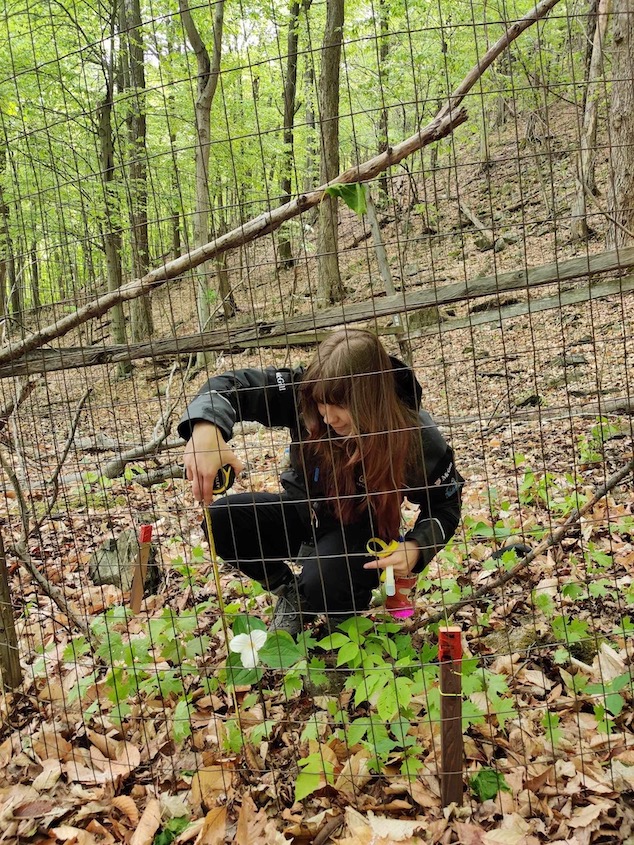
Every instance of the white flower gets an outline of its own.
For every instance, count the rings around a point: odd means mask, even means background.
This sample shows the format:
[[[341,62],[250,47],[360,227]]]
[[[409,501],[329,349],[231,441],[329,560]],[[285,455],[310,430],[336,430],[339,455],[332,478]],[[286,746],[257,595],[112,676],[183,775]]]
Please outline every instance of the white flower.
[[[265,643],[267,638],[267,631],[256,629],[247,634],[240,634],[234,637],[228,645],[231,651],[240,655],[241,662],[243,667],[248,669],[257,667],[258,661],[258,653]]]

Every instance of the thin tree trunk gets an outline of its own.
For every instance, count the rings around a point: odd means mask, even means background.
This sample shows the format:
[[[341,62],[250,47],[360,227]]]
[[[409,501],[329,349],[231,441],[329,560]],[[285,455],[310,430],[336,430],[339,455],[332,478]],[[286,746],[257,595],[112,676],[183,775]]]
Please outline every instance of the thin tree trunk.
[[[210,230],[209,160],[210,152],[210,118],[211,108],[217,85],[220,68],[224,10],[224,0],[217,1],[214,8],[213,31],[214,46],[211,58],[192,17],[187,0],[179,0],[179,9],[187,37],[196,56],[198,71],[195,107],[196,131],[195,167],[196,173],[196,208],[194,218],[194,248],[202,246],[208,241]],[[212,295],[206,270],[203,264],[197,276],[197,308],[200,331],[208,330],[211,326],[211,303]],[[208,361],[204,353],[198,356],[198,364],[203,367]]]
[[[136,279],[144,276],[149,268],[149,245],[147,211],[147,186],[146,105],[143,37],[140,0],[124,0],[127,38],[129,82],[128,118],[130,198],[130,209],[133,274]],[[151,293],[130,303],[132,342],[137,342],[152,336],[153,328],[151,297]]]
[[[31,248],[31,263],[30,267],[31,271],[31,307],[37,312],[41,306],[39,280],[39,264],[37,254],[37,245],[34,241]]]
[[[599,0],[598,17],[594,29],[593,44],[586,85],[584,117],[580,140],[580,147],[577,157],[576,195],[572,203],[571,212],[571,237],[575,240],[585,240],[588,236],[587,211],[586,198],[588,192],[592,194],[596,193],[595,171],[598,101],[604,90],[605,81],[603,74],[603,47],[607,30],[611,4],[610,0]]]
[[[2,304],[2,316],[6,315],[11,293],[17,286],[17,282],[10,226],[10,212],[9,207],[4,198],[3,184],[6,171],[7,148],[4,144],[0,148],[0,250],[2,269],[0,276],[2,283],[2,289],[0,293],[0,300]],[[9,322],[5,321],[5,331],[8,331]]]
[[[379,115],[378,134],[378,152],[383,152],[389,148],[389,114],[385,100],[385,93],[388,87],[388,77],[387,62],[390,45],[388,36],[389,28],[389,11],[385,0],[379,0],[379,16],[380,40],[378,64],[379,94],[381,98],[381,107]],[[388,175],[385,171],[379,178],[379,184],[385,196],[388,192]]]
[[[1,679],[0,690],[3,686],[12,689],[18,688],[22,680],[22,674],[19,657],[18,644],[14,619],[3,538],[0,531],[0,681]]]
[[[339,122],[340,64],[344,18],[344,0],[328,0],[326,22],[324,34],[319,88],[320,124],[320,170],[321,182],[326,183],[339,173]],[[323,307],[344,300],[345,290],[340,275],[338,257],[338,200],[334,197],[326,196],[320,204],[318,250],[318,304]]]
[[[296,90],[297,86],[298,44],[299,17],[300,7],[298,0],[291,0],[287,39],[287,61],[283,95],[284,105],[283,148],[283,160],[281,180],[281,204],[289,201],[291,197],[292,181],[292,175],[294,163],[294,119],[296,111]],[[294,263],[288,226],[284,226],[279,229],[278,240],[278,264],[285,269],[290,269]]]
[[[631,9],[631,0],[615,0],[613,20],[614,29],[612,67],[612,90],[609,121],[610,139],[611,186],[609,191],[608,210],[610,220],[607,241],[609,247],[622,246],[631,241],[631,234],[634,230],[634,86],[632,82],[632,70],[634,66],[634,16]]]
[[[104,192],[103,230],[103,240],[106,263],[108,290],[113,292],[120,288],[122,283],[120,211],[116,192],[114,158],[114,145],[112,127],[113,95],[113,76],[114,46],[112,48],[107,67],[106,92],[97,110],[98,130],[100,150],[102,184]],[[122,303],[118,303],[112,307],[110,320],[111,336],[114,343],[126,343],[125,317]],[[132,369],[128,363],[122,362],[118,368],[118,375],[123,376]]]
[[[314,107],[315,90],[314,86],[315,80],[312,53],[307,53],[305,57],[305,64],[303,78],[303,83],[305,106],[305,122],[307,131],[306,146],[306,155],[304,171],[304,182],[303,189],[305,193],[314,189],[315,185],[315,163],[317,154],[316,147],[316,127]],[[310,38],[310,31],[308,15],[312,0],[302,0],[302,10],[306,17],[306,27]]]

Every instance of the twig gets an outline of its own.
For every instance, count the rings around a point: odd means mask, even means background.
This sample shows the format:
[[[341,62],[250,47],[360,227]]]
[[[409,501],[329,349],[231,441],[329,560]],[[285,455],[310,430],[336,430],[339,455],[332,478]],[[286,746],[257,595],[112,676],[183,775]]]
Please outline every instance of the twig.
[[[509,570],[474,592],[472,596],[461,600],[450,607],[428,617],[424,620],[424,624],[432,624],[442,620],[452,618],[458,610],[477,601],[515,578],[528,567],[536,557],[542,554],[548,549],[560,542],[579,521],[589,511],[616,486],[634,471],[634,459],[631,459],[626,465],[607,479],[605,483],[596,491],[591,500],[582,507],[573,511],[561,526],[553,531],[513,567]]]
[[[313,841],[313,845],[324,845],[329,840],[331,836],[344,822],[344,816],[340,814],[334,817],[324,825],[324,826],[315,837]]]
[[[57,500],[59,489],[59,477],[61,470],[71,448],[79,422],[82,410],[92,391],[92,388],[88,388],[81,398],[76,409],[66,441],[64,448],[53,473],[48,482],[48,486],[52,487],[45,513],[36,523],[30,534],[39,530],[44,522],[50,515]]]
[[[179,363],[175,362],[171,370],[164,398],[168,401],[168,407],[160,416],[154,428],[151,441],[132,448],[122,453],[107,464],[103,472],[104,476],[109,479],[120,477],[128,463],[158,451],[170,434],[172,417],[180,402],[181,396],[169,405],[169,398],[173,379]],[[191,364],[189,364],[183,378],[183,384],[186,380]]]

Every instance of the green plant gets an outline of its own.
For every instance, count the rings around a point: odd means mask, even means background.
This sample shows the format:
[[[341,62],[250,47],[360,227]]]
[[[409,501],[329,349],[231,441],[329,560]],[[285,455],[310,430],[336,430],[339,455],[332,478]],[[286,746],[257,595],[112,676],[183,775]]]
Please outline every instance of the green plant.
[[[503,774],[488,767],[484,767],[469,779],[470,788],[480,802],[494,798],[501,791],[512,792],[503,775]]]

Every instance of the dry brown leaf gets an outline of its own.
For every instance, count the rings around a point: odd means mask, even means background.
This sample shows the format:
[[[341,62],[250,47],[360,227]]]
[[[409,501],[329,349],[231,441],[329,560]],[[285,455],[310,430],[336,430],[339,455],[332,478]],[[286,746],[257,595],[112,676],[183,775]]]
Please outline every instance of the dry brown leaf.
[[[93,834],[86,830],[68,825],[64,825],[50,829],[58,841],[65,842],[69,845],[97,845],[97,839]]]
[[[100,845],[114,845],[115,839],[108,830],[95,819],[92,819],[86,827],[86,830],[92,834]]]
[[[43,761],[41,773],[35,777],[32,784],[33,788],[41,792],[50,790],[57,782],[61,776],[62,772],[62,763],[56,759],[51,758]]]
[[[193,775],[191,786],[191,801],[194,806],[203,806],[208,809],[214,808],[220,798],[224,799],[231,787],[233,773],[232,769],[218,765],[201,768]]]
[[[567,824],[572,827],[577,828],[585,828],[598,818],[603,813],[608,811],[614,804],[604,801],[596,804],[592,804],[585,807],[576,809],[573,813],[572,817],[568,820]]]
[[[153,842],[154,836],[160,825],[161,819],[160,805],[158,800],[154,799],[150,799],[144,811],[139,820],[138,825],[130,841],[129,845],[149,845]]]
[[[241,845],[288,845],[286,837],[277,830],[273,821],[269,819],[263,809],[258,811],[251,797],[245,794],[238,818],[235,841]]]
[[[339,845],[397,845],[420,845],[421,839],[415,832],[421,829],[425,823],[421,821],[400,820],[382,816],[376,816],[370,811],[367,818],[349,806],[345,812],[345,817],[347,832],[351,835],[339,840]]]
[[[223,845],[225,840],[226,828],[226,807],[217,807],[209,811],[205,817],[202,827],[195,841],[195,845]]]
[[[347,759],[334,785],[334,788],[341,791],[355,794],[365,786],[371,778],[371,774],[368,765],[369,755],[367,751],[363,750],[358,752]]]
[[[456,821],[455,826],[456,831],[460,845],[483,845],[485,832],[481,827],[471,823],[467,823]]]
[[[128,818],[132,826],[136,826],[139,820],[139,811],[135,802],[130,796],[117,796],[111,800],[112,806],[119,810],[124,815]]]

